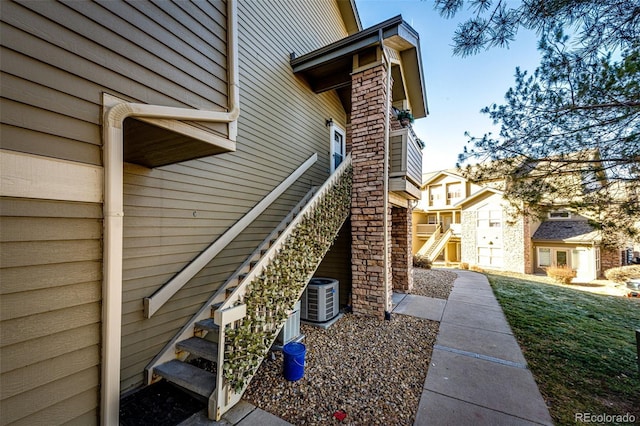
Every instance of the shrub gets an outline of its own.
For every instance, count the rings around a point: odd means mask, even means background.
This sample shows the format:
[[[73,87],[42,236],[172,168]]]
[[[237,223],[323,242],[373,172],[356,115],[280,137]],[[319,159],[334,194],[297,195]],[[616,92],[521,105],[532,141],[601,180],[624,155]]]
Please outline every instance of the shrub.
[[[469,264],[465,262],[463,262],[460,264],[460,268],[464,270],[468,270],[469,268]]]
[[[470,267],[469,265],[469,270],[482,273],[484,270],[482,268],[477,265],[471,265]]]
[[[415,267],[427,269],[431,269],[432,265],[432,261],[427,256],[421,255],[414,255],[413,258],[413,266]]]
[[[604,274],[607,279],[614,282],[619,283],[623,283],[631,279],[640,278],[640,265],[629,265],[627,266],[617,267],[606,270]]]
[[[555,282],[565,284],[571,284],[572,279],[576,277],[576,272],[571,268],[567,266],[552,266],[545,269],[547,276],[551,278]]]

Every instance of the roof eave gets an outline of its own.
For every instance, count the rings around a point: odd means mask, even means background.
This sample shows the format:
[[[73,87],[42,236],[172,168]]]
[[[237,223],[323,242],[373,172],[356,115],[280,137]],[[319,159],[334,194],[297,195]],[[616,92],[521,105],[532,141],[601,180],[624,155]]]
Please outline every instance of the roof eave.
[[[348,34],[350,35],[358,32],[362,30],[362,26],[355,0],[337,0],[337,4]]]
[[[425,117],[428,113],[425,84],[420,53],[419,36],[417,32],[403,20],[400,14],[376,25],[358,32],[335,42],[298,57],[292,56],[290,63],[294,73],[304,75],[321,72],[331,64],[346,62],[349,57],[374,46],[382,46],[385,40],[395,37],[402,39],[405,47],[400,53],[402,58],[403,66],[406,70],[408,91],[407,95],[411,105],[412,113],[415,118]],[[322,89],[330,89],[334,86],[328,85]]]

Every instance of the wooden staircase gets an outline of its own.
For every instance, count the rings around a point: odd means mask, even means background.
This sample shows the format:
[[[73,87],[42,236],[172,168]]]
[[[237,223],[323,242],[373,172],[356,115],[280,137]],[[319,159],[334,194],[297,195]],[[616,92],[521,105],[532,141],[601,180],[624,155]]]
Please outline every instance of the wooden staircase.
[[[145,376],[147,384],[163,379],[209,400],[209,419],[219,420],[221,416],[239,401],[258,367],[246,372],[247,379],[239,386],[225,378],[225,370],[230,364],[228,357],[232,356],[225,341],[229,333],[241,326],[247,317],[247,306],[245,302],[245,295],[256,281],[264,280],[265,275],[272,264],[280,262],[279,255],[292,240],[305,217],[309,220],[317,215],[318,205],[327,197],[332,197],[332,190],[340,180],[344,187],[344,181],[348,178],[349,194],[351,185],[351,158],[347,157],[341,166],[320,188],[313,188],[237,269],[181,330],[145,368]],[[349,213],[345,211],[337,229],[331,229],[332,237],[322,242],[328,250]],[[267,331],[272,344],[286,318]],[[321,259],[312,268],[312,272],[305,277],[300,289],[296,290],[298,300]],[[287,303],[287,311],[292,311],[291,299],[282,300],[273,300],[279,307]],[[271,344],[262,348],[260,362],[267,354]]]
[[[419,251],[418,254],[425,256],[433,261],[436,257],[437,258],[444,249],[445,246],[449,241],[453,235],[453,229],[449,228],[448,230],[441,234],[434,233],[431,237],[423,246]]]

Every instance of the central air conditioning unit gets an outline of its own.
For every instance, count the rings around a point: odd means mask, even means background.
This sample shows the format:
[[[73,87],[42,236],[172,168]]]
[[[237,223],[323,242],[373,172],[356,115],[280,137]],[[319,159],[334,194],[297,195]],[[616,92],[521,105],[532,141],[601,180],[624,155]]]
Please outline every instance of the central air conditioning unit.
[[[339,312],[339,280],[328,278],[312,278],[309,283],[301,299],[301,319],[313,322],[325,322],[330,320],[337,316]]]

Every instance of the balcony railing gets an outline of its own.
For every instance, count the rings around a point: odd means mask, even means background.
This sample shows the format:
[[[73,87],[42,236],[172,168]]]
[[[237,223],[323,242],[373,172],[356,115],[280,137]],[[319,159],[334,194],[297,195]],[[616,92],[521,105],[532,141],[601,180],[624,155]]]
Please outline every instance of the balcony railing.
[[[416,230],[417,236],[422,237],[428,237],[435,232],[439,225],[435,224],[417,224],[417,228]]]
[[[422,150],[417,137],[411,128],[407,127],[399,130],[390,131],[390,184],[389,189],[394,192],[398,192],[410,199],[420,199],[420,188],[422,184]]]

